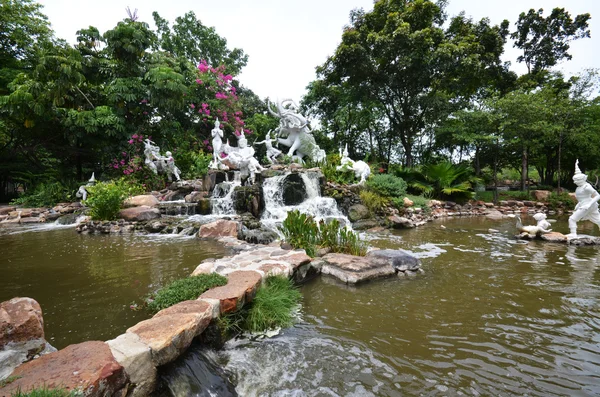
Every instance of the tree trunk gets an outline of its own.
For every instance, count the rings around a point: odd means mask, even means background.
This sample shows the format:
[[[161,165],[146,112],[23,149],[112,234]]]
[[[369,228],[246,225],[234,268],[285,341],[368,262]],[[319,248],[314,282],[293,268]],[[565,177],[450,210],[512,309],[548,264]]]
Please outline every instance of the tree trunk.
[[[528,178],[528,158],[527,147],[523,146],[522,156],[522,160],[521,181],[521,191],[525,191],[527,189],[528,191],[528,186],[527,182]]]
[[[475,159],[474,163],[475,167],[475,174],[478,178],[481,174],[481,169],[479,152],[480,150],[479,146],[476,146]]]
[[[496,140],[496,144],[494,156],[494,192],[493,201],[496,206],[498,203],[498,182],[497,175],[498,155],[498,150],[499,144],[498,140]]]
[[[562,131],[561,131],[559,140],[557,168],[557,188],[558,193],[560,193],[561,185],[561,163],[562,143],[563,135]]]

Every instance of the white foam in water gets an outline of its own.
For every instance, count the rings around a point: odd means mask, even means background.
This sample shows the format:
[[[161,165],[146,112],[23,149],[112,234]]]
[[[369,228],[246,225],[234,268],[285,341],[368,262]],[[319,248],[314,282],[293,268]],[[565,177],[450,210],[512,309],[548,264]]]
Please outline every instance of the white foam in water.
[[[265,210],[261,219],[261,223],[266,227],[277,232],[278,232],[278,227],[285,219],[289,211],[295,210],[312,215],[317,222],[323,220],[338,219],[342,225],[351,225],[349,220],[338,208],[335,199],[321,196],[317,173],[301,173],[300,176],[304,184],[307,197],[300,205],[284,206],[283,195],[283,184],[286,178],[290,173],[286,174],[265,179],[263,186],[263,192],[265,203]]]
[[[234,171],[234,181],[232,182],[227,181],[217,184],[214,189],[211,200],[211,206],[212,214],[217,216],[230,215],[235,215],[235,213],[232,195],[236,187],[241,186],[241,177],[239,171]]]

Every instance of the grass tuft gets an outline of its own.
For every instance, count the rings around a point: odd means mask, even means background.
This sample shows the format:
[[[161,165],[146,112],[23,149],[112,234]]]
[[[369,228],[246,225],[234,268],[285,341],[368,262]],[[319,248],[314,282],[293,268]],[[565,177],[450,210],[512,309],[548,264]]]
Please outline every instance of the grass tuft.
[[[227,278],[216,273],[203,274],[182,279],[175,281],[166,287],[159,290],[156,294],[153,301],[148,304],[148,308],[153,312],[157,312],[161,310],[183,301],[196,299],[204,292],[210,289],[219,286],[227,285]]]
[[[281,276],[272,276],[267,278],[266,282],[258,291],[248,311],[244,325],[246,329],[252,332],[261,332],[279,327],[283,328],[290,327],[293,323],[293,318],[292,313],[299,303],[301,299],[301,294],[289,278]]]
[[[26,393],[24,393],[19,390],[12,394],[11,393],[11,397],[76,397],[82,395],[81,393],[74,391],[69,391],[65,389],[50,389],[43,387],[45,388],[34,389]]]

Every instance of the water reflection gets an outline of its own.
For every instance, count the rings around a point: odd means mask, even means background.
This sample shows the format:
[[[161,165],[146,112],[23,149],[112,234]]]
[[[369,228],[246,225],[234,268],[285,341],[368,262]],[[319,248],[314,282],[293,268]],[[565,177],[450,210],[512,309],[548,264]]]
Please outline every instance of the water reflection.
[[[135,236],[79,235],[71,228],[35,229],[19,228],[0,236],[0,268],[2,272],[0,279],[0,302],[18,296],[26,296],[36,299],[40,304],[44,314],[46,338],[58,348],[86,340],[106,340],[121,334],[128,327],[149,316],[145,311],[132,311],[129,307],[132,302],[140,303],[151,292],[177,278],[188,276],[200,261],[208,257],[220,257],[225,253],[220,245],[191,238],[175,236]]]

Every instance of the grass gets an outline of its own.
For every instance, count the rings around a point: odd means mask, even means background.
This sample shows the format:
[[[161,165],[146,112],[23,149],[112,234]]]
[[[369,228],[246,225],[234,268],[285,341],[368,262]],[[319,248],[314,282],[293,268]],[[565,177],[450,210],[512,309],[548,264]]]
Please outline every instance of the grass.
[[[11,393],[11,397],[71,397],[80,396],[81,394],[75,391],[69,391],[65,389],[50,389],[43,387],[45,388],[34,389],[26,393],[21,392],[20,390],[12,394]]]
[[[518,201],[527,200],[533,200],[533,196],[524,191],[498,191],[498,200],[520,200]],[[474,200],[480,200],[486,202],[493,202],[494,191],[484,191],[482,192],[476,192]]]
[[[10,376],[2,380],[0,380],[0,388],[1,388],[11,383],[20,378],[22,378],[19,376]]]
[[[245,330],[252,332],[262,332],[273,329],[290,327],[294,322],[293,314],[301,299],[301,294],[289,278],[281,276],[271,276],[266,279],[264,284],[259,288],[253,301],[242,309],[234,313],[221,317],[220,324],[227,331],[240,332]]]
[[[159,290],[156,294],[153,301],[148,304],[148,308],[153,312],[157,312],[163,309],[183,301],[197,299],[201,294],[209,289],[227,284],[227,278],[216,273],[210,274],[203,274],[178,280]]]

